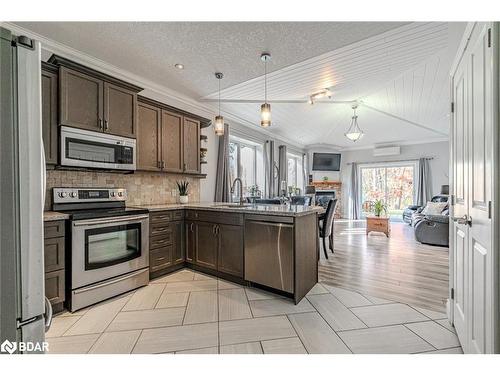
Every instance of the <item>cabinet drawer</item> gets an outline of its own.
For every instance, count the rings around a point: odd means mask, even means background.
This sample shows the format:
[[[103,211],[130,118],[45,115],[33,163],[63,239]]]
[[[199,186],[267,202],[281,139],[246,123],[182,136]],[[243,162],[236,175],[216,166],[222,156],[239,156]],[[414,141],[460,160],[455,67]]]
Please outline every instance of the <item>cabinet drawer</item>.
[[[44,222],[44,238],[46,238],[63,237],[65,234],[65,224],[64,220],[60,220],[58,221],[48,221]]]
[[[63,270],[56,271],[45,273],[45,294],[51,303],[51,304],[55,304],[60,303],[65,301],[65,271]]]
[[[236,213],[221,212],[207,211],[190,211],[188,210],[186,214],[186,218],[201,221],[213,223],[223,224],[242,225],[243,223],[243,215]]]
[[[150,251],[150,272],[154,272],[167,267],[172,264],[172,259],[173,245],[168,245],[161,248],[155,249]]]
[[[165,236],[172,233],[172,227],[170,224],[166,223],[154,223],[150,225],[150,235],[152,236],[161,235],[165,235]]]
[[[168,231],[164,234],[150,237],[150,242],[149,247],[150,249],[154,249],[162,247],[166,245],[171,245],[173,242],[173,231],[171,230],[169,231]]]
[[[64,263],[65,247],[65,237],[57,237],[55,238],[48,238],[44,240],[44,260],[45,272],[50,272],[64,269],[65,265]]]
[[[160,212],[152,213],[150,217],[150,222],[152,223],[181,220],[184,218],[184,214],[183,210],[176,210],[174,211],[164,211]]]

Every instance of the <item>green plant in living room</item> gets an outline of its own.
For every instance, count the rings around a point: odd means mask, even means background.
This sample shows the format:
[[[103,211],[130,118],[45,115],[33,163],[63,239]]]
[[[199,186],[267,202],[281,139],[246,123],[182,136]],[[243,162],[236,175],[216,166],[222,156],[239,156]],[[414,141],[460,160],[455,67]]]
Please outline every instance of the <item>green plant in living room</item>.
[[[187,181],[176,181],[179,193],[179,199],[182,204],[188,203],[188,194],[189,182]]]
[[[376,200],[373,205],[373,209],[374,213],[375,216],[380,217],[383,211],[386,215],[387,213],[387,207],[383,202],[382,200]]]

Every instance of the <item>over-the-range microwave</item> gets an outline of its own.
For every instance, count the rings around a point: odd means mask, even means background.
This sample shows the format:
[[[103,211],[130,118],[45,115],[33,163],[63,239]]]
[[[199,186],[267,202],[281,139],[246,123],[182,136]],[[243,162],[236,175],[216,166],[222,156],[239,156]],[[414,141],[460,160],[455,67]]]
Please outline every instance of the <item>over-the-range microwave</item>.
[[[136,169],[136,140],[134,139],[97,132],[63,126],[61,126],[60,140],[61,144],[61,166],[68,166],[107,169],[128,170],[132,171]]]

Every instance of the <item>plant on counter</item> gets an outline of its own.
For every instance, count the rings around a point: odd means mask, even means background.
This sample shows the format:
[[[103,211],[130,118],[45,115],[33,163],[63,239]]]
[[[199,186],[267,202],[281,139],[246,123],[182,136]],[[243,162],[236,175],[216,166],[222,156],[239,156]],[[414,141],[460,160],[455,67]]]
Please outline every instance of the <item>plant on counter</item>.
[[[187,181],[177,181],[177,187],[178,187],[180,203],[188,203],[188,192],[189,182]]]
[[[383,202],[382,200],[376,200],[373,205],[373,209],[375,216],[380,217],[383,211],[386,215],[387,213],[387,207]]]

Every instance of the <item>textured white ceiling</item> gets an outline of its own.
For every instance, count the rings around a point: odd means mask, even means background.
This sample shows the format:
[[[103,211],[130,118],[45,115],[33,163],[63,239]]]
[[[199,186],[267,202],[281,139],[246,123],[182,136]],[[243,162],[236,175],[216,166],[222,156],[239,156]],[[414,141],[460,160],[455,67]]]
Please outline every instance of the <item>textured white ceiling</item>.
[[[131,72],[172,89],[196,98],[209,94],[217,88],[217,82],[213,74],[218,70],[224,73],[223,87],[243,82],[261,75],[264,70],[259,57],[262,51],[272,51],[273,58],[268,66],[270,72],[397,27],[405,23],[380,22],[376,23],[348,22],[212,22],[17,22],[18,25]],[[174,68],[175,63],[185,64],[185,70],[181,71]]]
[[[273,123],[270,132],[290,140],[299,145],[328,144],[342,148],[367,147],[374,145],[441,138],[447,134],[449,101],[448,91],[448,71],[465,25],[435,22],[427,23],[338,22],[320,23],[255,23],[193,23],[29,22],[18,25],[55,41],[69,46],[125,70],[198,100],[214,99],[218,83],[212,73],[222,71],[225,76],[222,82],[223,98],[261,100],[263,96],[263,64],[258,57],[262,51],[271,51],[272,59],[268,66],[268,91],[270,99],[303,99],[313,92],[328,87],[334,92],[333,100],[362,100],[366,105],[358,108],[359,124],[367,135],[355,144],[343,137],[353,112],[348,104],[272,104]],[[222,108],[224,113],[238,119],[241,123],[258,128],[259,118],[259,104],[223,103]],[[181,71],[172,67],[176,63],[183,63],[187,69]],[[203,103],[215,109],[216,103]]]

